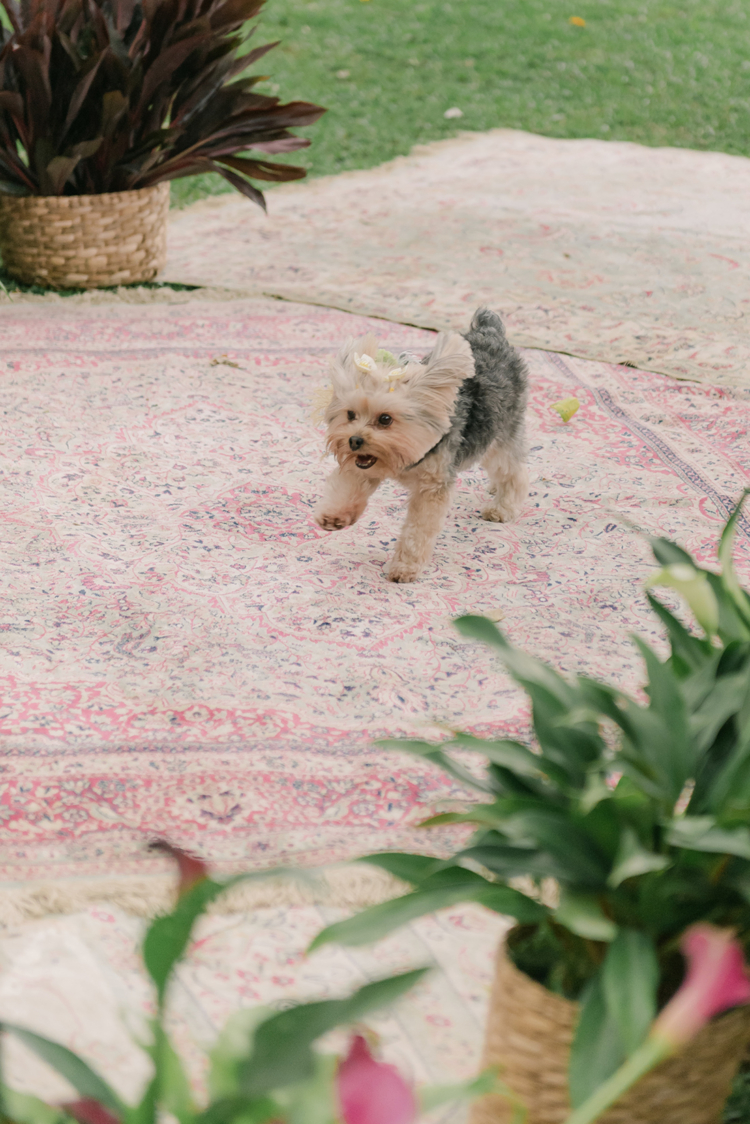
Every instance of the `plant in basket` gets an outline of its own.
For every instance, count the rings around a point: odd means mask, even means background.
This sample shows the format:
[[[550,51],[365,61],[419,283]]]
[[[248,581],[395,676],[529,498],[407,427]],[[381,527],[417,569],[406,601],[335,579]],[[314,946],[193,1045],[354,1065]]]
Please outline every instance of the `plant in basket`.
[[[531,1121],[564,1121],[570,1106],[581,1106],[652,1038],[652,1024],[658,1029],[685,976],[684,950],[693,950],[695,926],[734,933],[734,959],[750,949],[750,595],[740,587],[732,564],[732,545],[744,495],[721,535],[718,574],[702,568],[679,546],[662,538],[651,541],[659,569],[648,585],[673,587],[685,598],[699,627],[689,627],[649,591],[648,600],[667,631],[672,652],[665,660],[636,636],[647,670],[645,705],[604,683],[581,677],[566,677],[516,648],[485,618],[468,616],[456,621],[460,633],[493,645],[509,672],[530,695],[535,742],[457,734],[439,745],[406,740],[382,743],[427,758],[479,792],[480,800],[459,812],[435,816],[425,824],[468,823],[478,828],[468,846],[444,861],[428,855],[382,854],[365,857],[413,885],[412,892],[323,930],[314,945],[333,940],[353,944],[370,941],[426,911],[470,899],[516,919],[499,960],[484,1060],[504,1063],[507,1083],[529,1103]],[[740,1007],[709,1023],[709,1015],[746,1001],[740,985],[727,987],[722,1004],[704,1006],[686,1050],[654,1069],[606,1114],[606,1120],[714,1124],[750,1037],[750,1007]],[[481,753],[487,768],[480,776],[450,755],[451,749]],[[502,1102],[489,1100],[475,1111],[475,1121],[505,1120]],[[676,1009],[685,1028],[689,1022],[682,998]]]
[[[206,864],[163,842],[154,845],[176,859],[180,873],[178,899],[173,911],[153,921],[146,932],[142,950],[144,963],[155,989],[156,1013],[149,1025],[146,1043],[139,1043],[150,1057],[152,1074],[136,1103],[126,1103],[110,1083],[70,1049],[26,1028],[0,1022],[0,1031],[14,1035],[71,1084],[78,1098],[62,1104],[49,1104],[35,1096],[15,1090],[0,1080],[0,1119],[6,1124],[154,1124],[168,1117],[182,1124],[414,1124],[424,1110],[500,1087],[492,1071],[459,1085],[413,1088],[395,1067],[378,1060],[361,1031],[352,1035],[344,1057],[315,1049],[318,1038],[337,1028],[359,1023],[372,1012],[401,998],[424,974],[424,968],[369,983],[345,998],[307,1003],[277,1011],[267,1008],[243,1008],[229,1018],[208,1057],[208,1098],[199,1099],[165,1028],[171,975],[186,953],[196,921],[221,893],[244,880],[295,872],[279,870],[236,876],[221,882],[210,878]]]
[[[130,260],[132,272],[152,276],[163,262],[168,180],[209,171],[217,172],[247,197],[264,207],[264,197],[253,181],[283,182],[305,176],[303,168],[267,160],[267,156],[306,147],[310,141],[289,132],[292,127],[311,125],[325,110],[308,102],[283,103],[254,89],[264,76],[246,72],[276,44],[264,44],[243,53],[245,23],[257,15],[264,0],[25,0],[1,0],[6,19],[0,29],[0,238],[6,268],[18,278],[79,287],[102,283]]]

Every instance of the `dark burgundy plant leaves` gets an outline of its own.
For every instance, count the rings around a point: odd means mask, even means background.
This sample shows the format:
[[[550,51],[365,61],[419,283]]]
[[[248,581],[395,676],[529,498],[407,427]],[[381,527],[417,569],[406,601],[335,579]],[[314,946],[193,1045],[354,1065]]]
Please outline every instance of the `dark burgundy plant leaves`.
[[[0,0],[13,28],[0,27],[0,194],[87,194],[134,189],[203,171],[216,171],[250,199],[264,207],[263,196],[250,179],[278,182],[301,178],[305,169],[256,158],[252,153],[286,153],[308,146],[309,140],[289,132],[291,128],[310,126],[325,110],[306,101],[288,103],[254,92],[259,78],[246,71],[277,44],[266,44],[237,55],[246,38],[241,29],[259,12],[264,0],[20,0]]]

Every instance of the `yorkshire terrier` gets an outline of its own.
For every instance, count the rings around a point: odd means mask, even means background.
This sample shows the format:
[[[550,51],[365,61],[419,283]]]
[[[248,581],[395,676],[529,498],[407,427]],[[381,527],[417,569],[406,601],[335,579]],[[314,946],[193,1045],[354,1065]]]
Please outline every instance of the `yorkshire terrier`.
[[[524,362],[506,338],[500,317],[488,309],[479,309],[465,337],[452,331],[438,334],[433,350],[420,361],[406,352],[397,359],[389,352],[379,349],[374,335],[345,345],[332,364],[332,394],[323,414],[327,427],[326,445],[339,464],[329,476],[313,517],[323,529],[333,531],[352,525],[362,516],[368,501],[383,479],[392,478],[407,488],[409,495],[407,514],[386,576],[393,582],[413,582],[428,562],[450,506],[456,474],[480,460],[488,475],[490,499],[480,514],[487,520],[506,523],[518,514],[528,494],[524,424],[527,395],[527,376]]]

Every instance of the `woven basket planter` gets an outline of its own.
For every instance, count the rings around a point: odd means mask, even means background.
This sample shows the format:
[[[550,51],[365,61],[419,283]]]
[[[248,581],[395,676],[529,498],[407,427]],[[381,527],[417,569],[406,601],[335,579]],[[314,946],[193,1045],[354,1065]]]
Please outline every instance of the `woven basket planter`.
[[[579,1005],[552,993],[514,967],[501,948],[497,963],[487,1027],[483,1065],[500,1065],[502,1078],[528,1107],[528,1124],[562,1124],[570,1110],[567,1088],[568,1057]],[[735,1075],[750,1040],[750,1007],[738,1008],[706,1026],[681,1054],[660,1064],[599,1119],[601,1124],[718,1124]],[[469,1124],[508,1124],[513,1113],[506,1099],[492,1095],[475,1103]]]
[[[149,188],[96,195],[0,197],[0,251],[6,271],[21,282],[52,288],[90,289],[152,280],[164,266],[166,259],[166,228],[169,203],[169,183],[161,183]]]

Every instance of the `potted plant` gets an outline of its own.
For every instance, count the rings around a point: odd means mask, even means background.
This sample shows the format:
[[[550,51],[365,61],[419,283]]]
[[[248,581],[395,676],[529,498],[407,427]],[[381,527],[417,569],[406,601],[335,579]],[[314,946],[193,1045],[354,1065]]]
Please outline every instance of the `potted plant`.
[[[424,968],[367,984],[346,998],[313,1002],[278,1011],[245,1007],[230,1017],[209,1055],[207,1100],[200,1103],[168,1035],[165,1022],[169,984],[174,969],[185,954],[195,921],[222,892],[242,880],[293,871],[272,871],[236,876],[222,882],[211,879],[206,864],[161,841],[154,845],[170,854],[178,863],[180,874],[178,900],[173,911],[151,922],[143,943],[143,960],[154,987],[156,1008],[143,1049],[150,1055],[152,1074],[137,1103],[126,1103],[103,1077],[65,1046],[23,1027],[0,1022],[0,1031],[14,1035],[65,1078],[75,1088],[77,1099],[53,1106],[36,1097],[13,1089],[0,1080],[0,1119],[6,1124],[154,1124],[167,1118],[186,1124],[413,1124],[424,1111],[461,1098],[476,1096],[497,1085],[491,1071],[463,1084],[414,1090],[395,1067],[375,1059],[363,1033],[354,1034],[344,1058],[315,1050],[317,1039],[335,1028],[359,1023],[372,1011],[397,1000],[424,975]]]
[[[676,992],[685,972],[679,945],[688,926],[709,923],[731,929],[746,952],[750,946],[750,597],[738,584],[730,555],[742,499],[721,535],[719,575],[702,568],[679,546],[660,538],[651,542],[660,570],[648,584],[670,586],[684,596],[700,628],[689,627],[649,592],[648,600],[667,630],[672,652],[665,660],[636,636],[648,673],[645,704],[606,684],[581,677],[568,678],[512,646],[490,621],[472,615],[456,621],[461,634],[494,645],[506,667],[530,695],[535,744],[457,734],[441,745],[395,740],[384,744],[428,758],[479,792],[479,800],[459,812],[435,816],[424,825],[467,823],[478,829],[467,847],[443,861],[429,855],[383,854],[365,857],[411,884],[414,891],[323,930],[314,945],[333,940],[354,944],[370,941],[424,912],[470,899],[516,919],[499,957],[486,1036],[485,1063],[501,1063],[508,1085],[529,1105],[529,1124],[555,1124],[592,1096],[645,1041],[654,1018]],[[705,1026],[683,1052],[654,1069],[603,1117],[608,1123],[715,1124],[750,1036],[750,1008],[740,1007]],[[505,1101],[489,1097],[474,1110],[474,1124],[507,1120]],[[487,763],[483,776],[451,755],[449,749],[479,752]]]
[[[279,182],[304,177],[303,168],[270,162],[256,154],[287,153],[310,144],[308,140],[288,133],[289,127],[311,125],[325,110],[307,102],[282,103],[253,89],[263,76],[248,76],[245,70],[277,44],[267,44],[243,53],[243,25],[260,12],[261,0],[24,0],[1,0],[3,19],[0,29],[0,248],[5,269],[20,281],[58,288],[90,288],[152,279],[165,262],[169,179],[215,170],[252,201],[264,206],[263,196],[251,180]]]

